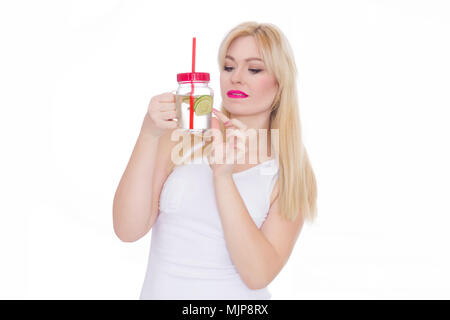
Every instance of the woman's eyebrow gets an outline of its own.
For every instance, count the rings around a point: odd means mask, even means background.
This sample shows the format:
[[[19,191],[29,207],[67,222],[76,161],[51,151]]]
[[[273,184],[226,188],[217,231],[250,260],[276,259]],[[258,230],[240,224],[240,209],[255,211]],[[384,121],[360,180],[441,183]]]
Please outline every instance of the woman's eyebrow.
[[[259,58],[253,57],[245,59],[245,61],[257,60],[263,62],[263,60]],[[232,56],[226,55],[225,59],[226,58],[227,58],[231,60],[235,61],[235,60]]]

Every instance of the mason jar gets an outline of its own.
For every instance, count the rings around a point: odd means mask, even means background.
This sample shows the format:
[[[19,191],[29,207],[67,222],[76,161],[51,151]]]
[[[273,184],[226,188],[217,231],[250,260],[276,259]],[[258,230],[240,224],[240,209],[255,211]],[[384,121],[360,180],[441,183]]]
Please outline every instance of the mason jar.
[[[189,72],[191,73],[178,73],[177,75],[178,87],[176,91],[176,107],[178,127],[189,131],[193,133],[202,133],[211,128],[211,122],[213,103],[213,90],[209,87],[210,75],[209,73],[196,72],[195,73]]]

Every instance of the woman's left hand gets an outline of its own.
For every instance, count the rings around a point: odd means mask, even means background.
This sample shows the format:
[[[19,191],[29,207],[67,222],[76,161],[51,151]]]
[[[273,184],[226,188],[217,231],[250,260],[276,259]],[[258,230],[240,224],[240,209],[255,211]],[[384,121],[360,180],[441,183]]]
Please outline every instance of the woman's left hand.
[[[232,174],[236,163],[244,164],[248,153],[247,146],[248,137],[247,134],[247,126],[239,120],[235,119],[230,119],[221,112],[216,109],[213,109],[213,113],[217,118],[212,117],[211,124],[212,129],[216,129],[220,133],[220,123],[223,123],[226,135],[226,139],[223,143],[223,138],[215,135],[213,137],[210,165],[213,171],[214,177],[217,177]]]

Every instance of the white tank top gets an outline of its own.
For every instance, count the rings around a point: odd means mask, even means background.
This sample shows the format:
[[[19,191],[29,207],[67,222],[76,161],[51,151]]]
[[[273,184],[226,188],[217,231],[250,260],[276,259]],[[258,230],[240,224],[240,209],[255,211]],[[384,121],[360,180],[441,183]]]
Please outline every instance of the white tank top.
[[[139,299],[196,300],[224,300],[271,299],[271,294],[267,288],[255,290],[250,289],[244,284],[231,260],[226,244],[216,201],[214,190],[212,170],[205,157],[196,161],[176,167],[168,177],[161,191],[160,199],[159,214],[151,230],[151,243],[146,274]],[[265,220],[270,206],[270,196],[279,173],[277,159],[271,159],[246,170],[231,175],[250,215],[259,229]]]

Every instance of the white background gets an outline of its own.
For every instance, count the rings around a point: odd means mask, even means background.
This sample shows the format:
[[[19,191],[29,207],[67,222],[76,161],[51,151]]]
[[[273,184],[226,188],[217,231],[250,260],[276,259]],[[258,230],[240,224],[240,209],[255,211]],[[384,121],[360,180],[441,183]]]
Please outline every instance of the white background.
[[[176,72],[190,72],[192,36],[197,38],[197,71],[211,72],[211,87],[219,94],[218,47],[225,34],[238,23],[249,20],[277,24],[291,42],[299,72],[298,83],[302,128],[307,149],[317,178],[319,218],[314,225],[305,224],[289,262],[269,287],[274,299],[450,299],[449,229],[450,225],[450,154],[449,147],[450,127],[450,7],[447,1],[157,1],[0,1],[0,134],[2,155],[0,161],[0,299],[137,299],[145,275],[151,232],[135,243],[123,243],[114,235],[112,224],[112,203],[115,190],[134,146],[151,96],[176,89]]]

